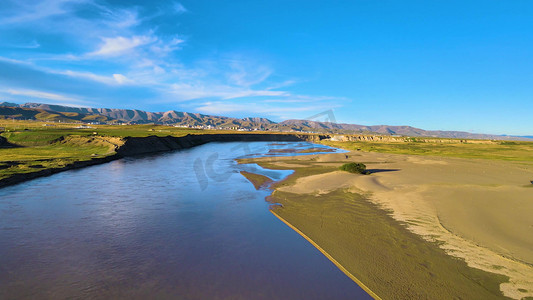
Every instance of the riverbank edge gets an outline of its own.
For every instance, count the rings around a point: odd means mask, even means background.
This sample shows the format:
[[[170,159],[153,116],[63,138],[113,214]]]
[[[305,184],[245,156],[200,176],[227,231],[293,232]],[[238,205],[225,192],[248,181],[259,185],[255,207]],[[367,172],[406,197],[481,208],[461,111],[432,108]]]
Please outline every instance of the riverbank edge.
[[[158,136],[138,137],[126,137],[122,138],[123,144],[116,146],[113,153],[103,157],[98,157],[87,160],[76,161],[61,167],[43,169],[34,172],[22,173],[17,173],[0,180],[0,188],[14,185],[38,178],[48,176],[70,170],[79,169],[95,165],[102,164],[126,157],[159,153],[191,148],[211,142],[282,142],[291,141],[295,142],[302,141],[316,142],[327,137],[321,135],[301,134],[290,134],[236,133],[234,134],[205,134],[193,135],[189,134],[181,137],[168,136],[162,137]]]
[[[325,256],[329,260],[340,270],[360,287],[369,295],[373,298],[377,300],[381,300],[381,298],[361,281],[351,273],[341,264],[326,251],[321,247],[317,243],[304,233],[283,218],[271,209],[269,211],[276,217],[293,230],[305,239]]]

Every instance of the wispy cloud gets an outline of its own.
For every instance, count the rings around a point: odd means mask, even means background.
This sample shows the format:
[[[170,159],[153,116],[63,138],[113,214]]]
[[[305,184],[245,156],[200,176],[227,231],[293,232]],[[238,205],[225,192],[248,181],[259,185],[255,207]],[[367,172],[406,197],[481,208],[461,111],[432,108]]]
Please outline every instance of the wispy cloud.
[[[140,46],[152,43],[156,41],[156,38],[148,36],[137,36],[127,37],[117,36],[119,37],[107,38],[102,38],[103,43],[97,50],[88,54],[88,56],[97,56],[112,57],[120,55],[132,50]]]
[[[4,57],[0,56],[0,62],[3,62],[18,65],[24,65],[29,66],[33,64],[31,62],[16,59],[8,58],[9,57]]]
[[[30,49],[36,49],[40,47],[41,45],[35,40],[34,40],[27,42],[11,43],[3,44],[3,45],[11,48]]]
[[[181,3],[177,2],[175,2],[173,6],[174,9],[176,13],[180,14],[188,12],[188,11]]]
[[[271,68],[265,65],[259,64],[255,62],[251,62],[247,60],[231,60],[229,63],[231,70],[227,75],[230,82],[236,85],[241,86],[247,87],[255,85],[261,83],[267,79],[274,72]]]
[[[54,71],[50,70],[51,73],[59,74],[68,76],[76,78],[86,79],[102,83],[109,85],[113,85],[132,84],[132,80],[121,74],[116,73],[109,76],[98,75],[90,72],[79,72],[67,70],[68,71]]]
[[[121,74],[113,74],[113,78],[115,79],[117,83],[122,84],[124,84],[132,82],[132,81],[125,76]]]
[[[0,30],[22,30],[29,33],[29,43],[20,43],[20,47],[33,48],[38,50],[27,51],[11,52],[4,59],[0,51],[0,64],[7,68],[0,71],[0,79],[11,84],[8,95],[76,103],[87,100],[103,103],[118,98],[115,102],[132,100],[195,108],[202,112],[217,113],[243,111],[252,115],[258,113],[280,116],[314,109],[321,106],[320,101],[331,103],[334,99],[302,95],[290,92],[290,87],[298,82],[276,74],[276,69],[266,60],[238,52],[225,53],[215,52],[209,55],[185,59],[181,57],[182,49],[193,45],[186,34],[178,32],[179,26],[172,26],[181,15],[190,11],[179,2],[169,1],[161,5],[114,6],[100,0],[43,0],[31,6],[23,1],[5,0],[10,8],[0,12]]]
[[[182,44],[186,41],[185,40],[180,38],[175,37],[166,42],[161,40],[157,40],[157,43],[153,44],[150,48],[152,52],[160,57],[164,57],[171,53],[172,52],[180,49]]]
[[[202,113],[211,114],[223,113],[227,114],[234,113],[244,113],[252,111],[260,114],[264,114],[276,117],[282,119],[287,119],[296,116],[303,118],[308,115],[317,112],[338,107],[337,105],[311,105],[292,107],[273,106],[263,102],[245,103],[224,102],[220,101],[215,101],[211,102],[204,102],[194,108]]]
[[[245,89],[238,87],[234,87],[226,85],[205,85],[201,83],[191,84],[176,83],[171,85],[171,93],[176,96],[180,100],[189,100],[207,98],[211,98],[230,99],[246,97],[271,96],[283,96],[287,93],[283,91],[257,90],[251,89]]]
[[[35,90],[19,89],[7,89],[6,91],[8,94],[20,96],[27,96],[41,99],[57,101],[63,102],[67,101],[76,102],[82,102],[84,101],[73,97],[72,97],[59,94],[40,91]]]
[[[80,0],[76,1],[62,0],[48,0],[40,1],[36,3],[24,1],[11,1],[5,0],[15,6],[16,13],[5,12],[6,16],[0,17],[0,24],[22,24],[36,21],[54,16],[63,14],[68,11],[67,4],[72,3],[81,3],[87,1]]]

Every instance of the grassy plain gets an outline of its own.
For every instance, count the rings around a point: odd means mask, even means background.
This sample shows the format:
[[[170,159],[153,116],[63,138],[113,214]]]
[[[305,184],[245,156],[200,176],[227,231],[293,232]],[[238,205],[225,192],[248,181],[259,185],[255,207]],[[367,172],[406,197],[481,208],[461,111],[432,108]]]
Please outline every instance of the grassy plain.
[[[241,132],[228,130],[208,130],[176,127],[150,124],[142,125],[85,125],[73,123],[27,121],[0,119],[0,137],[7,139],[9,145],[1,145],[0,139],[0,180],[19,173],[29,173],[51,168],[63,167],[77,161],[85,161],[114,154],[116,148],[122,144],[125,137],[167,136],[181,137],[190,134],[233,134]],[[275,132],[260,132],[253,133],[277,133]]]
[[[77,161],[83,161],[114,154],[115,147],[120,145],[122,137],[142,137],[154,135],[159,136],[184,136],[188,134],[221,133],[217,131],[211,131],[155,125],[92,125],[88,128],[77,128],[81,124],[53,123],[26,121],[0,120],[1,131],[0,136],[6,138],[10,145],[0,148],[0,180],[18,173],[27,173],[39,171],[45,169],[63,167]]]
[[[399,154],[404,154],[464,158],[477,158],[516,161],[528,161],[533,162],[533,142],[511,141],[495,141],[491,143],[463,143],[457,140],[457,143],[440,143],[436,138],[434,142],[339,142],[325,141],[321,143],[334,147],[338,147],[349,150],[355,150],[360,149],[360,151]]]

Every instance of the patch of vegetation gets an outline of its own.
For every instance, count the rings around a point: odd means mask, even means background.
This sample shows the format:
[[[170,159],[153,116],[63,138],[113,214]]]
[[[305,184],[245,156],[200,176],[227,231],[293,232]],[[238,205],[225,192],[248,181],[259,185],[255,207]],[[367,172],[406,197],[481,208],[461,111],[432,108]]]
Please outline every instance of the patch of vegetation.
[[[75,124],[9,120],[0,120],[0,126],[4,131],[0,133],[9,143],[19,147],[12,147],[0,148],[0,179],[6,178],[15,174],[36,172],[45,169],[63,167],[78,161],[85,161],[114,154],[114,145],[107,140],[113,137],[121,138],[128,136],[142,137],[151,135],[166,136],[170,135],[177,136],[182,136],[192,133],[203,133],[199,130],[176,128],[167,126],[149,125],[117,126],[107,125],[93,125],[88,128],[78,128],[80,124]],[[69,113],[74,117],[77,113]]]
[[[345,171],[352,173],[361,174],[369,174],[369,173],[366,169],[366,165],[362,163],[358,163],[353,162],[344,164],[340,167],[339,168],[340,170]]]
[[[98,145],[86,145],[82,146],[58,143],[53,145],[32,147],[24,147],[0,149],[0,179],[6,178],[18,173],[29,173],[39,171],[43,169],[62,167],[75,162],[89,160],[95,157],[103,157],[110,154],[109,147]]]
[[[405,154],[431,156],[489,159],[513,161],[524,161],[533,162],[533,142],[508,142],[480,144],[468,143],[450,143],[428,142],[422,143],[412,142],[343,142],[322,141],[321,143],[330,146],[350,150],[356,150],[361,149],[362,151],[398,154]]]

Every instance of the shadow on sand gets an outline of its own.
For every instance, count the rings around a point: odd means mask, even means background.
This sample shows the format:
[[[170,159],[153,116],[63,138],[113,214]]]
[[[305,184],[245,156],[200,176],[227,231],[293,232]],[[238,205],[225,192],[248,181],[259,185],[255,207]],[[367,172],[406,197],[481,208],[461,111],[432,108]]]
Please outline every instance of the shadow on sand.
[[[371,174],[385,172],[391,172],[400,171],[400,169],[367,169],[368,174]]]

